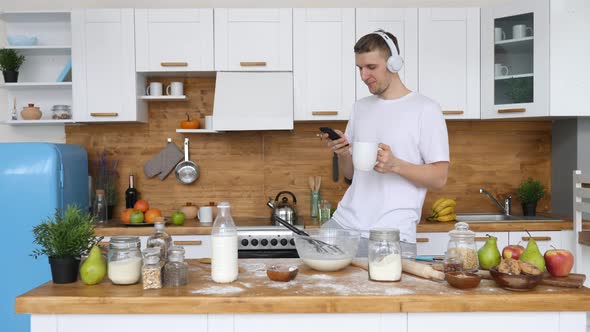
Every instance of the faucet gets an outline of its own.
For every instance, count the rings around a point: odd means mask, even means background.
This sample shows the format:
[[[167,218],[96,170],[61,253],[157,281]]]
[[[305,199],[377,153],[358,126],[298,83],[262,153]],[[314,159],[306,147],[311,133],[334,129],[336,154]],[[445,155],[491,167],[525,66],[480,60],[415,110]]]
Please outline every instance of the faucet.
[[[480,187],[479,192],[484,194],[490,198],[503,212],[506,215],[511,215],[511,196],[507,197],[504,202],[504,206],[503,206],[495,199],[491,193],[486,190]]]

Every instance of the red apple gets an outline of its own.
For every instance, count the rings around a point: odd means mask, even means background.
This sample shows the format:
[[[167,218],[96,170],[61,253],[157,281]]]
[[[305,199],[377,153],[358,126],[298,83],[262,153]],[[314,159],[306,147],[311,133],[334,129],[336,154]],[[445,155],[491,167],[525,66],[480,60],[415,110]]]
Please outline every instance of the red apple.
[[[552,249],[546,251],[544,255],[545,260],[548,272],[553,276],[560,277],[568,276],[574,264],[574,259],[573,255],[570,251],[563,249]]]
[[[509,245],[503,248],[502,253],[502,257],[506,259],[509,258],[518,260],[522,253],[525,249],[524,247],[518,244],[516,245]]]

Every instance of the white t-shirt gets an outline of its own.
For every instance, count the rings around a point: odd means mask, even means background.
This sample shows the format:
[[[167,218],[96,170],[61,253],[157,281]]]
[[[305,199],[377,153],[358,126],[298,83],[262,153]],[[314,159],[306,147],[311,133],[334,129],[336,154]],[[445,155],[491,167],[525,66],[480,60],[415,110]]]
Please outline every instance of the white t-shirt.
[[[412,92],[402,98],[391,100],[384,100],[372,95],[356,102],[345,132],[347,139],[352,143],[351,154],[354,154],[354,142],[359,141],[384,143],[390,147],[394,156],[398,158],[414,164],[426,164],[443,161],[449,161],[449,152],[447,128],[439,105],[432,100],[415,92]],[[400,241],[416,243],[416,225],[419,221],[427,188],[417,186],[401,176],[393,173],[382,174],[373,170],[369,171],[354,170],[353,182],[345,194],[333,216],[334,220],[344,227],[360,230],[363,237],[368,237],[370,229],[382,227],[396,228],[400,229]]]

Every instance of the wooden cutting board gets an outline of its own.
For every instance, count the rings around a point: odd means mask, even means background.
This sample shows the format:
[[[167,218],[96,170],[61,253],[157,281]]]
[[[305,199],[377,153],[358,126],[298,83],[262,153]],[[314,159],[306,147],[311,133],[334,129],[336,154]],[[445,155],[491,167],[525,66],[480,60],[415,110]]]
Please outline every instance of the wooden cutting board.
[[[540,284],[545,285],[561,287],[572,288],[581,288],[586,278],[585,274],[578,274],[572,273],[565,277],[554,277],[546,273],[543,279]],[[481,270],[477,272],[483,279],[487,279],[492,280],[492,278],[489,271]]]

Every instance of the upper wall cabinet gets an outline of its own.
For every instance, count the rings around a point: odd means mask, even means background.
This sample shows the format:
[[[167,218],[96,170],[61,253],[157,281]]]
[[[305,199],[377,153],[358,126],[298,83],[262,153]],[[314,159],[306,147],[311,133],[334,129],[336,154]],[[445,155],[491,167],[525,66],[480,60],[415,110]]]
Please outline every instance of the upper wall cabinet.
[[[137,103],[137,94],[143,94],[144,82],[137,77],[135,66],[134,16],[133,9],[80,9],[72,11],[72,39],[73,83],[73,95],[75,112],[74,120],[84,122],[106,122],[147,121],[147,111],[145,103]]]
[[[288,8],[251,8],[245,9],[231,8],[214,9],[215,19],[215,70],[220,71],[292,71],[292,9]]]
[[[404,59],[405,65],[399,73],[401,79],[407,87],[411,90],[417,91],[418,87],[418,8],[356,8],[356,40],[369,33],[381,29],[390,32],[398,39],[401,55]],[[357,89],[356,98],[359,99],[371,95],[365,84],[357,73],[356,78],[356,83]]]
[[[136,66],[138,72],[194,71],[214,71],[213,22],[213,9],[135,9],[135,32]]]
[[[355,42],[355,12],[354,8],[340,9],[332,8],[326,9],[316,8],[312,9],[296,8],[293,12],[293,40],[294,62],[293,67],[295,120],[348,120],[352,106],[355,101],[355,71],[354,53],[352,48]]]
[[[480,15],[479,8],[424,8],[419,10],[419,92],[435,100],[440,104],[447,119],[480,119]]]
[[[584,0],[523,0],[498,7],[482,9],[482,33],[481,38],[482,60],[482,118],[512,118],[558,116],[590,116],[590,108],[582,106],[587,104],[587,95],[590,88],[588,77],[590,71],[589,52],[590,38],[587,33],[590,29],[590,9]]]

